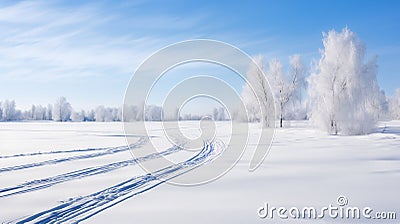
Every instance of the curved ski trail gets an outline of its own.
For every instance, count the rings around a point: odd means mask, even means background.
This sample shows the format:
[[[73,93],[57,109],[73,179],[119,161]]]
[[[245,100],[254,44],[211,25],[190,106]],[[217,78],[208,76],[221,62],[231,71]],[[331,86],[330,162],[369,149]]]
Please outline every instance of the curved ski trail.
[[[224,149],[224,147],[220,147],[214,142],[206,143],[202,150],[195,156],[183,162],[166,167],[149,174],[135,177],[108,188],[89,195],[73,198],[57,206],[42,212],[10,222],[11,223],[24,223],[28,222],[37,223],[59,223],[66,222],[77,223],[85,220],[117,204],[130,198],[145,192],[171,179],[181,175],[187,172],[213,160],[219,156]]]
[[[170,148],[161,152],[151,154],[141,157],[112,163],[99,166],[90,167],[54,176],[36,180],[29,181],[18,185],[4,188],[0,190],[0,198],[7,197],[19,194],[27,193],[33,191],[39,190],[50,187],[54,185],[73,180],[87,177],[110,172],[121,168],[147,161],[165,156],[172,154],[181,150],[182,148],[178,146],[174,146]]]
[[[4,159],[20,157],[39,156],[44,155],[61,154],[74,153],[89,152],[98,151],[102,151],[109,150],[114,148],[116,147],[107,147],[103,148],[93,148],[81,149],[63,150],[46,151],[40,152],[25,153],[9,155],[0,155],[0,159]]]
[[[148,142],[148,137],[141,137],[137,142],[129,146],[123,146],[111,148],[104,151],[89,154],[72,156],[68,157],[47,160],[39,162],[32,163],[13,166],[0,168],[0,173],[13,171],[31,168],[36,167],[61,163],[66,162],[79,160],[99,157],[126,151],[134,148],[138,148],[141,147]]]

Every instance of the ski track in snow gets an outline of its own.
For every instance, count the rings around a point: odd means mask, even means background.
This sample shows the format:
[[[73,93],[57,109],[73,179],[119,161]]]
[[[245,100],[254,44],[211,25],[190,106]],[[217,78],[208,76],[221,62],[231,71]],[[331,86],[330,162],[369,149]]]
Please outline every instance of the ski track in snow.
[[[170,148],[161,152],[155,153],[150,154],[142,157],[121,161],[99,166],[90,167],[54,176],[36,180],[30,181],[14,186],[4,188],[0,190],[0,198],[6,197],[14,195],[26,193],[50,187],[54,185],[73,180],[105,173],[122,168],[127,166],[134,165],[139,163],[169,155],[176,152],[180,151],[182,148],[178,146],[174,146]]]
[[[152,173],[132,178],[113,186],[89,195],[72,198],[65,202],[48,210],[10,222],[8,223],[24,223],[28,222],[39,223],[63,223],[61,222],[77,223],[85,220],[117,204],[130,198],[145,192],[173,178],[183,174],[214,159],[221,153],[224,148],[219,145],[220,143],[211,142],[213,143],[206,143],[202,150],[195,156],[183,162],[163,168]]]
[[[49,151],[41,152],[26,153],[10,155],[5,155],[1,156],[0,154],[0,159],[14,158],[19,157],[37,156],[44,155],[59,154],[68,153],[85,152],[98,151],[102,151],[109,150],[116,147],[107,147],[105,148],[94,148],[82,149],[64,150]]]
[[[137,142],[129,146],[125,146],[115,147],[108,149],[104,151],[88,154],[82,155],[73,156],[61,158],[48,160],[40,162],[31,163],[14,166],[0,168],[0,173],[19,170],[31,168],[36,167],[61,163],[66,162],[79,160],[93,158],[108,155],[126,151],[131,149],[140,147],[144,145],[148,141],[148,137],[141,137]]]

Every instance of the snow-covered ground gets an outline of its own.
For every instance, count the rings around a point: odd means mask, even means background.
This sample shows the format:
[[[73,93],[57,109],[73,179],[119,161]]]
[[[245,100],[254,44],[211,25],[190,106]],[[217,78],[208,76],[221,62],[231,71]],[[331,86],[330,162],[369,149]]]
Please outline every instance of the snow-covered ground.
[[[283,129],[277,129],[270,153],[260,168],[253,172],[247,172],[252,152],[246,152],[236,166],[227,174],[213,182],[203,185],[189,187],[175,186],[154,180],[138,167],[126,147],[122,123],[0,123],[0,222],[17,221],[59,206],[55,211],[60,212],[58,216],[63,217],[68,212],[83,211],[91,206],[105,209],[84,221],[88,223],[265,223],[277,223],[283,221],[277,217],[272,220],[258,218],[257,210],[266,203],[275,207],[297,207],[312,206],[318,208],[337,204],[336,200],[338,196],[347,196],[349,206],[370,207],[376,211],[397,213],[397,220],[348,220],[327,218],[314,220],[282,220],[286,223],[397,223],[400,218],[399,196],[400,182],[400,121],[381,122],[375,133],[364,136],[330,136],[315,129],[306,122],[292,122]],[[179,158],[180,150],[172,148],[167,141],[154,139],[162,149],[163,155]],[[145,150],[149,143],[138,135],[135,147]],[[107,199],[126,198],[122,203],[101,205]],[[156,134],[162,134],[156,122],[147,124]],[[157,159],[159,155],[143,158],[143,161]],[[173,172],[162,173],[167,175],[183,169],[172,167]],[[200,156],[196,163],[203,163],[206,156]],[[218,126],[224,128],[227,122],[219,122]],[[115,185],[127,181],[124,188]],[[187,128],[192,126],[196,122],[187,122]],[[57,216],[50,212],[47,216]]]

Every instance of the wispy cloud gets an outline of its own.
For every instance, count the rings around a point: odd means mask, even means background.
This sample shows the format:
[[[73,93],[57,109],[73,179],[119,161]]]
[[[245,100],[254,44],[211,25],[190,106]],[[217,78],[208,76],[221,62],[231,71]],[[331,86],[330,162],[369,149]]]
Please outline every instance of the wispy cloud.
[[[207,20],[208,12],[190,12],[188,16],[172,13],[168,11],[159,11],[147,2],[136,1],[133,3],[129,1],[118,2],[74,3],[59,1],[52,2],[46,1],[26,1],[6,3],[0,2],[0,101],[6,99],[15,99],[19,108],[27,108],[34,103],[46,104],[53,101],[58,96],[66,96],[75,108],[89,109],[101,104],[117,106],[121,104],[126,86],[132,74],[145,59],[161,47],[196,36],[196,32],[201,31],[205,35],[205,29],[208,25]]]
[[[159,29],[167,24],[169,29],[188,29],[199,21],[195,18],[187,21],[174,16],[163,15],[155,16],[144,16],[130,17],[128,21],[122,21],[128,25],[122,34],[116,33],[112,24],[121,22],[124,18],[116,14],[108,13],[100,6],[90,4],[77,7],[52,5],[45,2],[36,2],[24,1],[8,6],[0,7],[0,27],[2,31],[0,35],[0,67],[2,71],[0,79],[33,80],[52,80],[65,77],[71,78],[82,76],[99,76],[109,74],[117,75],[130,74],[139,63],[154,50],[168,42],[168,37],[159,38],[157,33],[151,36],[145,32],[141,33],[139,28],[146,29]]]

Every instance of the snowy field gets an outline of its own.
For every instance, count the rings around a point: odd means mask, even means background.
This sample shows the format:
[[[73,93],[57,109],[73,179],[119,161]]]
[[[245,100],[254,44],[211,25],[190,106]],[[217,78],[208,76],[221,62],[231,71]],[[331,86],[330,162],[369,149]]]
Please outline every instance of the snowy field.
[[[306,122],[292,122],[283,129],[277,129],[270,153],[259,169],[252,173],[248,172],[249,162],[252,152],[246,152],[241,160],[229,173],[215,181],[204,185],[188,187],[176,186],[149,179],[135,162],[126,146],[122,123],[30,123],[0,123],[0,221],[5,223],[23,221],[47,221],[41,217],[67,217],[64,221],[79,220],[67,218],[80,212],[91,216],[83,220],[87,223],[281,223],[397,223],[400,218],[399,196],[400,182],[400,121],[381,122],[378,129],[372,134],[363,136],[332,136],[318,131]],[[277,217],[272,220],[258,218],[257,209],[267,203],[272,206],[298,207],[311,206],[319,208],[331,204],[336,205],[336,198],[342,195],[347,197],[349,206],[370,207],[376,211],[397,213],[397,220],[345,220],[328,218],[313,220],[282,220]],[[154,137],[164,149],[163,156],[178,156],[181,152],[160,138]],[[144,151],[149,143],[138,135],[134,147]],[[147,127],[153,128],[156,136],[161,134],[157,123],[149,123]],[[143,158],[143,162],[157,159],[158,154]],[[198,157],[200,164],[210,154]],[[196,122],[187,122],[188,130]],[[224,127],[227,122],[219,122],[217,126]],[[177,167],[178,173],[187,168]],[[193,133],[197,129],[192,127]],[[120,203],[113,203],[122,199]]]

